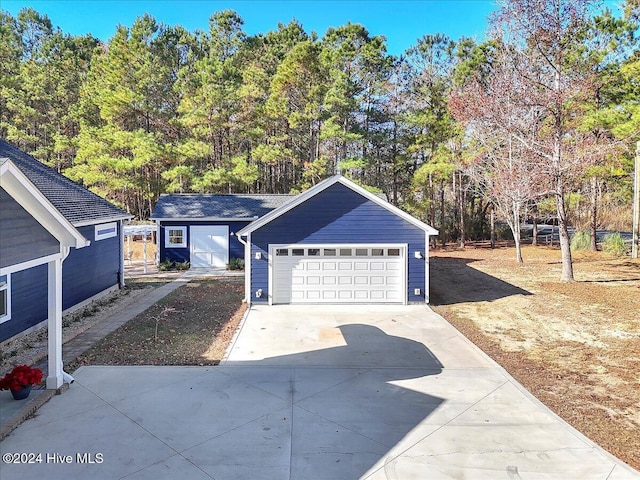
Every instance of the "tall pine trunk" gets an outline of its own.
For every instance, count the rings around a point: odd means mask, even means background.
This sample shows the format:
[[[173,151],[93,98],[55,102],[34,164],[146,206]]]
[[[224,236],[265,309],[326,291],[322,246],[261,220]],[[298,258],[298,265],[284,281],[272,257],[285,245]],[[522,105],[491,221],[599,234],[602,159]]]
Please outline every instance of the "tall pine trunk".
[[[590,235],[590,250],[595,252],[597,249],[597,224],[598,202],[598,179],[594,176],[591,180],[591,202]]]

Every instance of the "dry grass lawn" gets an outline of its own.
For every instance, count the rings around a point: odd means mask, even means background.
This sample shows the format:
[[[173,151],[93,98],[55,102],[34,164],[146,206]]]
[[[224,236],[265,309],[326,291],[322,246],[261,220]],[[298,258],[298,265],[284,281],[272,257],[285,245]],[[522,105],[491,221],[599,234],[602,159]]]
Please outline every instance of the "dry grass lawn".
[[[640,261],[609,256],[599,252],[575,252],[574,257],[575,283],[560,283],[560,252],[556,248],[524,246],[524,265],[516,264],[514,248],[468,248],[464,250],[435,250],[431,258],[431,292],[433,307],[506,369],[538,398],[580,431],[635,468],[640,470]]]

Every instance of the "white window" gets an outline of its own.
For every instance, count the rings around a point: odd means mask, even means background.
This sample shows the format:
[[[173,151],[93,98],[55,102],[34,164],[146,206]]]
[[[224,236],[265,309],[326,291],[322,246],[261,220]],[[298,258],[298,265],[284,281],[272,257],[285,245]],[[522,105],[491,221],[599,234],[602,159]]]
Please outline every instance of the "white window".
[[[165,248],[187,248],[187,240],[186,235],[187,227],[167,226],[165,230]]]
[[[103,240],[109,238],[117,236],[117,222],[111,222],[105,224],[95,225],[95,233],[94,237],[95,241]]]
[[[11,288],[10,275],[4,275],[0,277],[0,323],[10,320],[11,316]]]

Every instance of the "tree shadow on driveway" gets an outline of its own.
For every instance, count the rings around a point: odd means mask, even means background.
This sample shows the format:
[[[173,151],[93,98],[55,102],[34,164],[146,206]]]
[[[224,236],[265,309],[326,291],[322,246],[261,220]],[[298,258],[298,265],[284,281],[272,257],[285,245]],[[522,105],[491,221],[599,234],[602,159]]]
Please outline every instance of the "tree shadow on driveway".
[[[290,479],[353,479],[362,478],[383,459],[404,440],[410,446],[437,428],[437,424],[423,425],[424,421],[446,400],[429,393],[425,378],[442,372],[443,366],[433,353],[422,343],[402,337],[390,335],[375,326],[359,324],[337,326],[346,344],[318,350],[265,358],[245,367],[241,361],[225,363],[232,375],[255,386],[269,390],[289,399],[291,416]],[[271,368],[280,369],[291,367],[286,391],[277,391],[268,378]],[[261,380],[256,377],[256,372],[265,373]],[[218,478],[214,467],[209,473]]]

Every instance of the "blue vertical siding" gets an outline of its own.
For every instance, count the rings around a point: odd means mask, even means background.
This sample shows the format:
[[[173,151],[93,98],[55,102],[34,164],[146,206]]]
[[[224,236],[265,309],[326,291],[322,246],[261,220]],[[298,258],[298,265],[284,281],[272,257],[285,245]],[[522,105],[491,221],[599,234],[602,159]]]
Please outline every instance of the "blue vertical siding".
[[[395,244],[404,243],[408,244],[407,256],[408,266],[408,302],[425,302],[425,259],[416,259],[413,252],[418,251],[425,255],[425,231],[419,228],[340,183],[336,183],[259,229],[251,233],[252,249],[251,274],[251,293],[253,302],[268,302],[268,250],[270,244],[339,243],[364,244],[387,243]],[[259,289],[263,289],[263,297],[255,298],[255,292]],[[261,252],[262,260],[255,260],[255,252]],[[414,295],[414,288],[420,288],[421,296]]]
[[[244,245],[240,243],[234,233],[251,223],[250,221],[242,222],[206,221],[162,221],[160,225],[160,234],[158,239],[159,249],[159,257],[160,261],[170,260],[176,262],[190,261],[190,232],[189,227],[194,226],[212,226],[229,225],[229,259],[236,258],[244,259]],[[166,227],[177,227],[175,226],[187,227],[187,244],[186,248],[165,248],[165,233]]]

